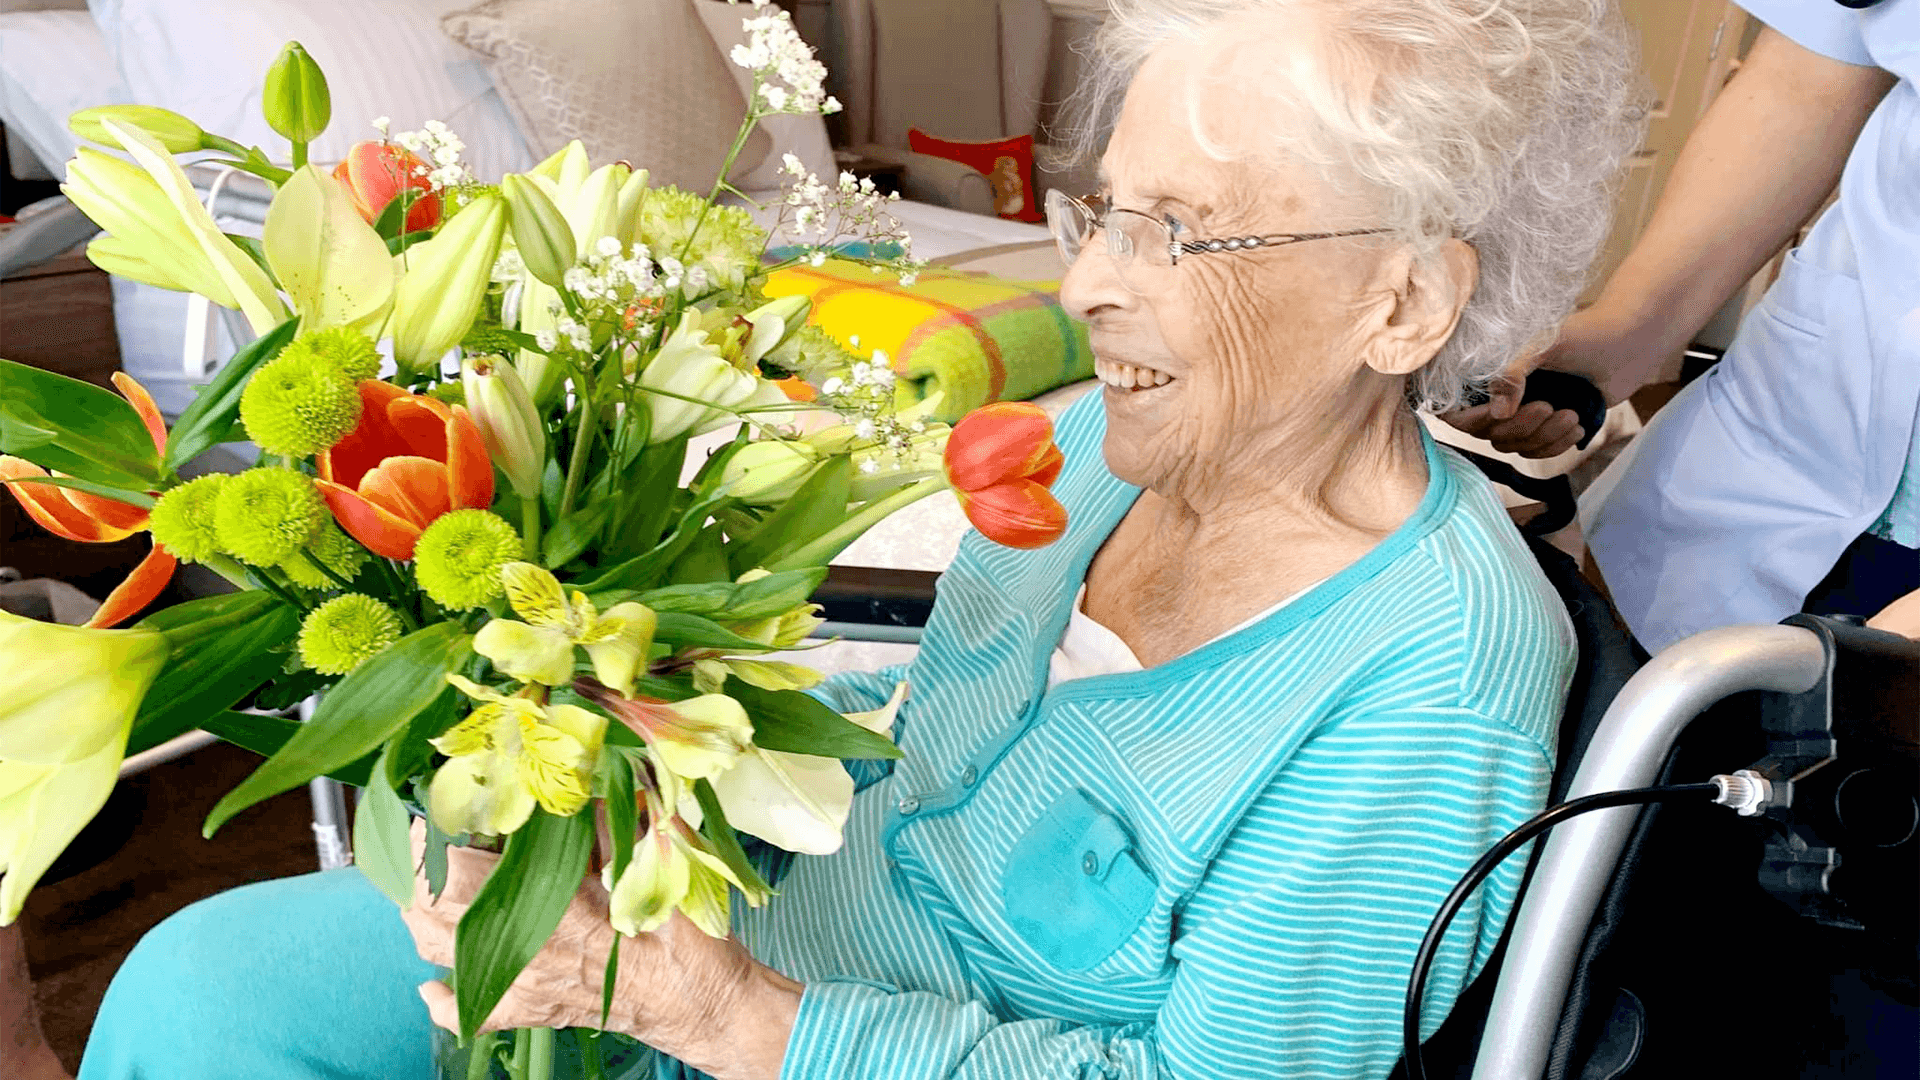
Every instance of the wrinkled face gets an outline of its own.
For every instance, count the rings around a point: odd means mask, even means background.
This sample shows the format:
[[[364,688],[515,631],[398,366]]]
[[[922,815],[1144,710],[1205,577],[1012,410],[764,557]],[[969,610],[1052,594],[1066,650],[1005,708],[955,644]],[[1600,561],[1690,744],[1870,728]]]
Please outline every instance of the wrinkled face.
[[[1233,495],[1213,488],[1260,487],[1261,456],[1284,449],[1340,402],[1367,367],[1357,329],[1380,303],[1379,272],[1388,247],[1369,237],[1325,239],[1249,251],[1184,254],[1172,267],[1148,267],[1137,254],[1121,280],[1100,233],[1094,235],[1063,281],[1062,300],[1072,314],[1088,323],[1108,416],[1105,458],[1121,479],[1166,494]],[[1252,161],[1221,162],[1203,151],[1190,126],[1194,113],[1207,118],[1209,140],[1232,147],[1252,138],[1253,94],[1236,84],[1189,79],[1189,70],[1208,61],[1206,51],[1175,43],[1156,52],[1136,75],[1101,166],[1113,205],[1151,214],[1173,227],[1176,240],[1337,231],[1375,226],[1364,207],[1344,199],[1307,167],[1279,168]]]

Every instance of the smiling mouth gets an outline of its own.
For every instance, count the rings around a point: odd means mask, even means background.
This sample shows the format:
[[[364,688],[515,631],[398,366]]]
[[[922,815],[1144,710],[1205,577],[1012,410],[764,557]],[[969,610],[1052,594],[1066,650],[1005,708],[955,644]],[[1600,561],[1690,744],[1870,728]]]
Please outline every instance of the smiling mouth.
[[[1137,392],[1156,389],[1175,381],[1172,376],[1158,370],[1136,365],[1096,358],[1095,365],[1096,376],[1110,388],[1124,392]]]

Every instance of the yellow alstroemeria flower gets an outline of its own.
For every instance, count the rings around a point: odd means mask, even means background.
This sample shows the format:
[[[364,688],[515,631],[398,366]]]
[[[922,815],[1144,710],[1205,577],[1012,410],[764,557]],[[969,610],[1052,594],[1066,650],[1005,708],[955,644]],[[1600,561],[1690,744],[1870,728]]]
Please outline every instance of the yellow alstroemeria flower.
[[[707,935],[722,939],[730,933],[730,886],[741,890],[750,904],[758,906],[766,897],[752,893],[723,861],[706,848],[704,840],[672,810],[685,798],[683,785],[668,769],[655,768],[664,790],[646,793],[648,829],[635,843],[631,862],[617,881],[611,880],[612,866],[603,869],[603,882],[610,889],[609,918],[613,928],[629,936],[658,929],[678,908]]]
[[[556,577],[542,567],[526,562],[511,562],[501,569],[506,596],[513,611],[525,622],[495,618],[480,630],[475,640],[475,650],[489,659],[499,671],[521,681],[557,687],[572,682],[575,645],[585,647],[600,682],[625,697],[631,694],[633,683],[651,648],[657,617],[651,609],[634,601],[617,604],[602,615],[579,590],[568,597]]]
[[[170,655],[168,640],[157,631],[133,629],[106,630],[55,625],[0,612],[0,655],[8,658],[0,673],[0,872],[0,927],[14,922],[32,886],[106,801],[115,784],[133,720],[148,689]]]
[[[525,823],[536,804],[549,813],[562,816],[576,814],[587,804],[606,725],[605,719],[585,709],[565,704],[541,705],[531,699],[505,696],[450,673],[446,679],[482,705],[431,744],[451,759],[439,769],[431,784],[428,808],[436,826],[448,834],[476,833],[505,836]]]
[[[667,771],[687,780],[710,779],[733,767],[742,756],[753,749],[753,726],[740,702],[724,694],[710,693],[675,702],[627,698],[588,688],[585,694],[643,739]]]

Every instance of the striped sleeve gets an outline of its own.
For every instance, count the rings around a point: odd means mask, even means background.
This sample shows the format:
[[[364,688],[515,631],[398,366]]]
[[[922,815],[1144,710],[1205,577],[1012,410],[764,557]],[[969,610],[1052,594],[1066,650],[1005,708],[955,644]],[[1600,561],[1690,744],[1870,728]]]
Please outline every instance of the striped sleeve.
[[[1053,1020],[998,1021],[983,1004],[851,980],[809,984],[788,1049],[782,1080],[845,1078],[883,1080],[1029,1080],[1091,1078],[1358,1080],[1384,1075],[1398,1056],[1400,1009],[1414,951],[1440,901],[1479,854],[1541,806],[1552,762],[1543,747],[1513,727],[1462,709],[1372,714],[1332,726],[1305,743],[1241,820],[1185,909],[1173,947],[1176,969],[1170,994],[1152,1024],[1080,1028]],[[1457,919],[1437,958],[1424,1015],[1429,1035],[1496,944],[1517,890],[1523,860],[1516,856],[1494,875]]]

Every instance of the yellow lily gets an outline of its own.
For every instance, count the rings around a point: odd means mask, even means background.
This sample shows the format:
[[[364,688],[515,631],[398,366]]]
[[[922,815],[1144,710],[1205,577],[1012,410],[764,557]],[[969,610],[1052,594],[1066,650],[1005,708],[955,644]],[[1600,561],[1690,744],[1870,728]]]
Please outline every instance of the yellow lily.
[[[500,195],[486,192],[455,214],[434,237],[394,256],[403,270],[395,295],[389,328],[396,362],[405,372],[421,371],[437,363],[469,331],[486,293],[508,219],[505,204]]]
[[[603,869],[603,881],[610,890],[609,909],[610,923],[616,930],[629,936],[658,929],[678,908],[707,935],[721,939],[730,933],[730,886],[741,890],[751,905],[758,906],[766,898],[751,891],[682,819],[673,814],[685,794],[683,784],[667,769],[656,767],[653,774],[660,779],[662,791],[647,791],[647,829],[634,845],[632,860],[618,881],[611,880],[612,866]]]
[[[360,215],[349,192],[336,180],[310,164],[295,171],[275,196],[265,218],[262,245],[268,262],[302,318],[303,332],[348,325],[377,338],[392,306],[396,272],[392,258],[377,232]]]
[[[558,580],[543,568],[527,562],[513,562],[501,568],[508,604],[525,622],[496,618],[480,629],[473,646],[501,672],[520,681],[558,687],[573,681],[574,645],[586,648],[599,681],[623,697],[631,694],[633,683],[651,647],[657,617],[651,609],[636,602],[622,602],[601,615],[582,591],[567,597]]]
[[[69,163],[63,193],[107,233],[89,244],[89,254],[103,269],[164,288],[199,293],[218,305],[241,310],[256,333],[263,334],[286,319],[286,310],[266,273],[220,231],[166,147],[147,133],[105,115],[98,122],[135,159],[133,165],[84,146]]]
[[[553,815],[571,816],[586,806],[606,726],[605,719],[585,709],[565,704],[542,705],[528,698],[505,696],[451,673],[446,679],[482,705],[431,744],[451,759],[439,768],[430,787],[428,809],[437,827],[450,834],[474,833],[505,836],[525,823],[536,804]]]
[[[0,872],[0,926],[14,922],[32,886],[105,802],[115,784],[132,722],[146,691],[169,657],[168,640],[156,630],[106,630],[54,625],[0,612],[0,655],[9,658],[0,678]]]

